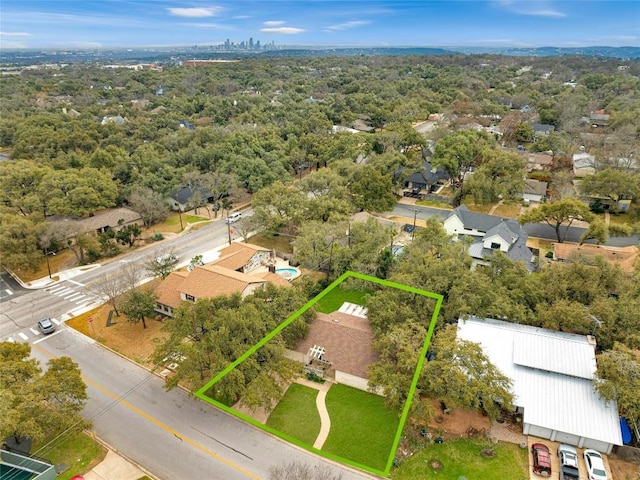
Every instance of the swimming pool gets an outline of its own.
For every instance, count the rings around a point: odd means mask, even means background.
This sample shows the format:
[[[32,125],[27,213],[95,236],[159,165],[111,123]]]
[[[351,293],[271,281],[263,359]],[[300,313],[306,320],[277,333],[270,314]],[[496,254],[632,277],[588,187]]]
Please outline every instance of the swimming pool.
[[[301,273],[298,269],[294,268],[279,268],[275,270],[275,273],[279,275],[288,280],[291,280],[298,277]]]

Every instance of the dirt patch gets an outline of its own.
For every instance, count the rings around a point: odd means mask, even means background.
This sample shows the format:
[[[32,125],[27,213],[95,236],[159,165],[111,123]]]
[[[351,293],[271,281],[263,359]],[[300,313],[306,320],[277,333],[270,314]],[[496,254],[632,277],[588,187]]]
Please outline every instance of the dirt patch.
[[[617,480],[636,480],[640,478],[640,464],[630,462],[619,459],[613,456],[608,456],[611,477]]]
[[[68,320],[67,325],[96,340],[108,347],[145,366],[152,368],[153,364],[151,358],[157,345],[169,335],[161,330],[162,323],[152,319],[146,319],[147,328],[143,329],[141,324],[129,323],[124,315],[117,316],[113,315],[111,321],[111,326],[107,326],[107,322],[111,308],[108,304]]]
[[[461,437],[468,438],[472,436],[480,437],[490,430],[490,423],[488,417],[482,415],[478,410],[466,408],[456,408],[450,409],[449,413],[443,413],[439,402],[432,400],[432,414],[429,424],[430,429],[444,439],[460,438]]]

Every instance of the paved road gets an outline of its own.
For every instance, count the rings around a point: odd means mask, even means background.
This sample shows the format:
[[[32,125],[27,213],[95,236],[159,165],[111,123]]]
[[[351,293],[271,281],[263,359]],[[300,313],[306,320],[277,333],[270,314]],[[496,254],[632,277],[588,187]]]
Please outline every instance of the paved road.
[[[69,356],[79,364],[88,387],[89,399],[84,411],[85,417],[93,422],[93,429],[98,436],[161,479],[207,479],[236,480],[267,478],[269,468],[295,461],[316,465],[327,465],[334,473],[342,472],[344,480],[374,478],[365,474],[346,469],[284,442],[248,424],[190,396],[180,389],[164,391],[162,379],[140,367],[110,352],[66,326],[61,326],[57,333],[44,338],[33,345],[33,356],[44,363],[51,357]]]
[[[28,335],[30,327],[34,326],[39,318],[48,317],[61,318],[64,314],[79,311],[88,306],[96,306],[103,303],[95,291],[88,287],[91,283],[100,282],[117,274],[124,263],[137,263],[142,265],[149,260],[169,251],[174,252],[180,260],[181,266],[189,264],[190,259],[205,252],[205,257],[215,255],[215,250],[228,244],[228,226],[219,220],[202,227],[134,251],[123,259],[118,259],[80,271],[78,275],[64,281],[54,282],[44,288],[31,290],[15,287],[18,294],[6,295],[2,302],[0,310],[0,338],[15,337],[20,332]],[[211,261],[213,257],[203,260]]]
[[[424,220],[429,217],[437,216],[443,220],[450,214],[450,210],[398,203],[393,209],[392,214],[412,219],[415,212],[417,219]],[[555,231],[551,226],[544,224],[530,224],[524,224],[524,228],[530,237],[536,237],[556,241],[556,236]],[[624,246],[640,244],[640,238],[636,235],[629,237],[612,237],[606,243],[606,245],[619,247]],[[581,227],[569,227],[566,241],[571,242],[578,243],[582,234],[587,230]]]
[[[341,472],[345,480],[373,478],[369,475],[344,468],[284,442],[176,389],[166,393],[163,387],[163,380],[140,367],[114,354],[60,322],[59,318],[69,311],[88,308],[100,302],[83,286],[117,273],[123,261],[115,261],[84,271],[74,278],[16,296],[3,303],[0,313],[0,339],[31,343],[33,356],[44,363],[51,357],[68,356],[78,363],[89,389],[89,400],[83,414],[93,422],[93,429],[98,436],[161,479],[252,479],[267,478],[269,468],[293,461],[326,466],[336,473]],[[126,262],[145,261],[171,249],[185,265],[196,254],[215,255],[215,248],[225,246],[228,241],[227,225],[219,221],[136,252],[126,257]],[[57,324],[57,332],[44,338],[35,327],[36,320],[47,315]]]

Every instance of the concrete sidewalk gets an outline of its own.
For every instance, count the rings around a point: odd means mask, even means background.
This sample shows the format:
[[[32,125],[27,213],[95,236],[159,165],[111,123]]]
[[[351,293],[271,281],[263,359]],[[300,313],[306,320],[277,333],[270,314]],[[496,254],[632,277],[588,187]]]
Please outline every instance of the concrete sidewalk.
[[[136,480],[149,475],[123,457],[112,450],[109,450],[104,460],[89,472],[83,475],[84,480]]]

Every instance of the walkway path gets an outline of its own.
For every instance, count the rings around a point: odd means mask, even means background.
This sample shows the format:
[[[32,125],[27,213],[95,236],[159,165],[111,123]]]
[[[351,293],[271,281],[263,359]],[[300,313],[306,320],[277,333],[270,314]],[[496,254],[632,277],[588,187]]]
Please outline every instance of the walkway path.
[[[322,384],[304,379],[297,379],[296,383],[315,389],[319,391],[316,400],[316,405],[321,421],[321,426],[320,431],[313,445],[314,448],[318,449],[322,448],[330,432],[331,424],[329,414],[326,405],[326,394],[332,384],[329,381]]]

